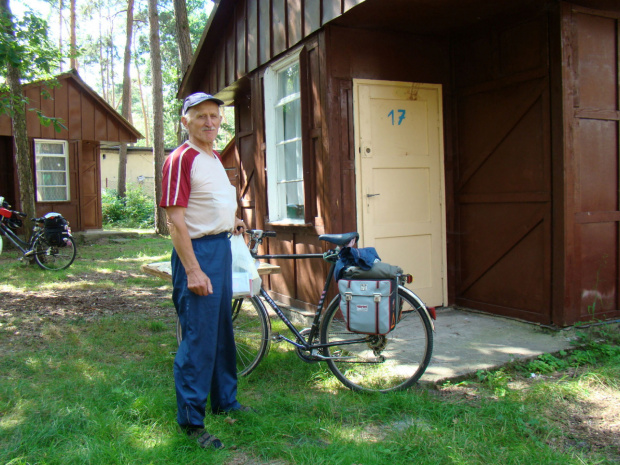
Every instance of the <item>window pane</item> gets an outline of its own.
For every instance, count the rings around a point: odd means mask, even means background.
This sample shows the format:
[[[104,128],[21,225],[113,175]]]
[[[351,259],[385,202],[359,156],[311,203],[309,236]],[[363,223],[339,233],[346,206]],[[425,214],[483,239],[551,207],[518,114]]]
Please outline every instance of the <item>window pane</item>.
[[[46,170],[55,171],[66,171],[66,159],[63,157],[55,157],[43,156],[45,157],[37,156],[37,168],[42,171]]]
[[[284,172],[283,179],[287,181],[299,179],[303,179],[303,165],[301,157],[301,141],[289,143],[284,145],[284,149],[283,153],[284,157]]]
[[[299,99],[284,105],[283,125],[284,140],[290,140],[297,137],[301,137],[301,108],[300,101]]]
[[[44,199],[46,201],[65,201],[69,200],[67,197],[67,191],[65,187],[39,187],[37,190],[38,196],[40,199]]]
[[[66,173],[62,172],[37,172],[37,184],[45,186],[66,186]]]
[[[301,146],[301,140],[283,145],[281,150],[283,161],[283,176],[282,176],[286,208],[286,217],[290,219],[304,219],[303,169]]]
[[[278,93],[277,97],[279,101],[280,100],[285,97],[299,92],[299,63],[296,63],[278,73]]]
[[[37,154],[41,155],[44,154],[53,154],[51,155],[57,154],[64,155],[64,144],[60,143],[55,143],[37,142]]]

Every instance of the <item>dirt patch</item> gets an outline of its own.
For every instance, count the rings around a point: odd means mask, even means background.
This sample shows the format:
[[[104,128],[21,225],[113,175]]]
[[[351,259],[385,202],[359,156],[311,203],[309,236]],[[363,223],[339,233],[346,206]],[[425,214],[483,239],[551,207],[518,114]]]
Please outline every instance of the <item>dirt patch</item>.
[[[174,308],[162,306],[163,302],[170,302],[170,287],[142,288],[138,287],[128,288],[115,285],[115,281],[121,281],[130,276],[118,275],[113,277],[106,275],[99,275],[92,277],[81,277],[84,282],[77,286],[69,286],[65,289],[57,288],[52,290],[22,291],[7,290],[0,287],[0,332],[3,336],[0,340],[0,349],[5,345],[13,346],[17,344],[29,345],[41,339],[43,327],[51,322],[60,325],[78,319],[89,321],[108,315],[121,314],[134,314],[143,313],[151,319],[162,318],[174,318]],[[162,304],[154,305],[154,301]],[[98,280],[104,284],[97,284]]]
[[[587,395],[575,402],[563,402],[564,410],[558,411],[562,428],[565,432],[564,446],[580,449],[586,452],[592,451],[603,452],[620,462],[620,393],[605,386],[588,386]]]

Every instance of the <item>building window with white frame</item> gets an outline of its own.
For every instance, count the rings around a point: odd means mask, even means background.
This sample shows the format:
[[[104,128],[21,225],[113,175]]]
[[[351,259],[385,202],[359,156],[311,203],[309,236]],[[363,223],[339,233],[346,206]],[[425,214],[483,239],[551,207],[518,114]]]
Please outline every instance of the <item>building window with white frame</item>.
[[[69,172],[68,145],[67,141],[45,140],[35,140],[35,161],[37,201],[44,202],[66,201],[70,200],[69,195]]]
[[[266,154],[269,218],[270,222],[305,223],[302,142],[300,75],[299,52],[273,65],[265,72],[264,81],[265,90]]]

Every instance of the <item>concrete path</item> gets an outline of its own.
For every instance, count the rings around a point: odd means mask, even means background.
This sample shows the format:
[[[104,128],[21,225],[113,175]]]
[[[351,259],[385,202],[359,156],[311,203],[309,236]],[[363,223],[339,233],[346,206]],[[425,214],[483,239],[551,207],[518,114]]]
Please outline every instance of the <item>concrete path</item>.
[[[433,355],[429,366],[420,381],[434,383],[450,379],[458,379],[482,369],[486,370],[501,366],[511,361],[532,358],[544,353],[552,353],[572,347],[571,342],[575,337],[573,329],[555,331],[535,325],[511,319],[451,308],[438,308],[435,324],[434,345]]]

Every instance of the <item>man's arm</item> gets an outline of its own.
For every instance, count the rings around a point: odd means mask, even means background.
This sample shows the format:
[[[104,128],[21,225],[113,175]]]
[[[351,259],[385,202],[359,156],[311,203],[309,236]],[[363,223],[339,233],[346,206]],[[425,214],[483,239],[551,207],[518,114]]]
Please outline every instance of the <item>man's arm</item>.
[[[170,232],[173,245],[185,269],[188,280],[188,289],[198,295],[205,296],[213,293],[212,285],[208,276],[202,271],[194,253],[188,230],[185,221],[185,214],[186,208],[177,206],[166,207],[167,223]]]

